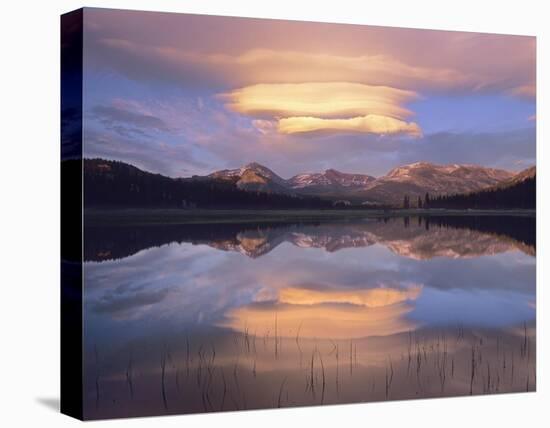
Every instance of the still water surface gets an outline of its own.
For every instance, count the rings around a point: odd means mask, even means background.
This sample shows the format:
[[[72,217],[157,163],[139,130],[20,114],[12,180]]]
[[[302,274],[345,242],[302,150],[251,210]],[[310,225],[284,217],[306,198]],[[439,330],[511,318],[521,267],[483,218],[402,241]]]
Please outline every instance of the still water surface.
[[[87,418],[117,417],[373,401],[535,390],[535,218],[497,218],[475,220],[404,218],[316,224],[287,224],[195,225],[86,228],[84,312],[85,342],[85,414]]]

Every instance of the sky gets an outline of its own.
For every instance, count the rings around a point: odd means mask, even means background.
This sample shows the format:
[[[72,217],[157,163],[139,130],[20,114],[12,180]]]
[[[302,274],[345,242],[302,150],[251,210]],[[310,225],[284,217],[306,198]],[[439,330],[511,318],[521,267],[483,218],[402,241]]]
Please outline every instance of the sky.
[[[289,21],[97,9],[84,9],[84,156],[124,161],[148,171],[175,177],[207,174],[224,168],[236,168],[251,162],[261,162],[285,179],[302,172],[319,172],[331,168],[342,171],[380,176],[397,166],[419,161],[447,164],[466,163],[518,171],[535,164],[536,148],[536,42],[534,37]]]

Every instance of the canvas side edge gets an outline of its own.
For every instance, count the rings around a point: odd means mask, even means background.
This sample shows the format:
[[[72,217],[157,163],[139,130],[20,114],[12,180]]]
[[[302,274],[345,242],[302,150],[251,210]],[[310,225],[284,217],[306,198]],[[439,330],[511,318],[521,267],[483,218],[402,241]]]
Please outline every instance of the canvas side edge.
[[[82,260],[82,130],[83,26],[83,10],[79,9],[61,16],[60,24],[61,42],[61,152],[61,225],[61,322],[60,331],[61,335],[60,400],[61,413],[83,420],[83,359],[82,336],[83,331],[82,310],[82,283],[83,277]]]

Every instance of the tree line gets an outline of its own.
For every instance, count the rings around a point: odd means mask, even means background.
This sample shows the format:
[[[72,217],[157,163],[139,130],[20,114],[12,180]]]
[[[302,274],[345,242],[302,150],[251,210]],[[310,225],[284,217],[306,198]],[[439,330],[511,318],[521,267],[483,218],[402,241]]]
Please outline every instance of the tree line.
[[[408,195],[404,196],[402,208],[406,209],[414,207],[419,208],[473,209],[536,209],[536,176],[533,176],[507,186],[498,186],[483,190],[461,194],[435,195],[425,194],[424,199],[419,196],[415,205],[411,201]]]

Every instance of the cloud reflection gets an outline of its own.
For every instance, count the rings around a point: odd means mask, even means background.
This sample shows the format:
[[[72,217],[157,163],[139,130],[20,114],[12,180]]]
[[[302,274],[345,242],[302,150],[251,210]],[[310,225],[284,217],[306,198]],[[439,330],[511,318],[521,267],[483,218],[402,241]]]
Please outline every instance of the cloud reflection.
[[[416,323],[407,320],[405,316],[414,308],[411,304],[399,303],[399,304],[370,308],[360,305],[336,304],[296,305],[278,304],[253,304],[230,310],[227,315],[228,320],[220,323],[221,326],[228,327],[238,331],[243,331],[247,326],[258,335],[275,335],[275,325],[277,325],[278,336],[289,337],[295,337],[299,333],[300,337],[311,338],[320,338],[345,339],[372,336],[384,336],[415,329]]]

